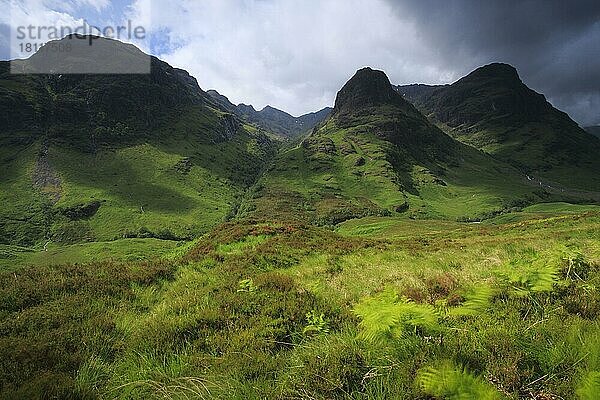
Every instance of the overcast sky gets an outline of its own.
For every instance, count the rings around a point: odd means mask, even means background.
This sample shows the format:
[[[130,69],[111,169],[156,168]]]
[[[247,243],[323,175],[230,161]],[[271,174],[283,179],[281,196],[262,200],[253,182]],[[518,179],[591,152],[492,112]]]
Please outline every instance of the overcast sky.
[[[259,109],[268,104],[297,115],[332,105],[337,91],[359,67],[368,66],[384,70],[393,83],[451,83],[480,65],[497,61],[510,63],[518,69],[524,82],[534,89],[545,94],[554,105],[567,112],[582,125],[600,124],[600,0],[485,0],[151,0],[0,0],[0,6],[5,11],[0,18],[0,58],[9,59],[10,33],[8,27],[23,24],[79,24],[83,21],[99,26],[117,25],[128,19],[147,28],[148,40],[137,44],[145,50],[194,75],[204,89],[214,88],[234,101],[251,104]]]

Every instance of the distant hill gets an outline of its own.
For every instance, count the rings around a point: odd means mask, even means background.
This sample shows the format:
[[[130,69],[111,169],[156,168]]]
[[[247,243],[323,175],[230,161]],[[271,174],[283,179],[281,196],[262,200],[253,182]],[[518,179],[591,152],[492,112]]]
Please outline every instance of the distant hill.
[[[154,237],[177,239],[194,237],[234,214],[241,195],[257,178],[276,150],[277,143],[213,100],[188,73],[152,57],[150,74],[100,75],[96,74],[26,75],[11,75],[8,61],[0,64],[0,167],[3,171],[0,180],[0,243],[28,246],[48,242],[69,243],[130,237]],[[143,55],[137,48],[110,39],[96,39],[94,45],[107,52]],[[25,69],[43,61],[44,51],[21,63]],[[72,62],[97,62],[97,59],[83,60],[85,52]],[[48,61],[70,65],[68,60],[57,59]],[[61,41],[78,40],[70,37]]]
[[[597,173],[600,168],[600,140],[589,140],[589,136],[565,113],[554,108],[542,95],[531,90],[521,81],[516,70],[508,64],[495,63],[479,68],[451,85],[436,86],[418,85],[399,86],[395,89],[450,135],[464,143],[474,146],[512,164],[527,173],[558,184],[583,190],[600,190],[600,178]]]
[[[328,107],[316,112],[303,115],[299,117],[295,117],[285,112],[272,107],[268,106],[259,111],[255,110],[253,106],[243,104],[235,105],[226,97],[214,90],[206,91],[219,105],[242,118],[243,120],[256,125],[268,131],[272,132],[281,136],[290,138],[309,131],[328,117],[332,109]]]
[[[532,184],[515,168],[451,138],[430,122],[412,105],[393,89],[385,73],[367,68],[358,71],[344,86],[338,94],[331,117],[296,148],[281,153],[263,178],[247,207],[249,216],[265,218],[297,218],[323,224],[335,224],[348,219],[371,215],[389,215],[406,212],[411,218],[427,218],[436,217],[460,219],[477,218],[550,195],[540,187]]]

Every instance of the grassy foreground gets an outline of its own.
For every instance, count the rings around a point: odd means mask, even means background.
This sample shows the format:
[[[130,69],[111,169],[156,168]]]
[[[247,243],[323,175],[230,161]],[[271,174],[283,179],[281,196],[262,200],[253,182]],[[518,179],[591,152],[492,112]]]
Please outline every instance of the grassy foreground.
[[[336,231],[302,225],[246,222],[225,224],[189,245],[156,249],[157,261],[99,261],[89,264],[46,265],[32,258],[38,265],[0,272],[0,398],[146,399],[229,398],[450,399],[518,399],[595,399],[600,390],[600,212],[597,207],[552,204],[538,205],[479,224],[444,221],[416,221],[394,217],[369,217],[344,223]],[[76,255],[64,261],[76,262]]]

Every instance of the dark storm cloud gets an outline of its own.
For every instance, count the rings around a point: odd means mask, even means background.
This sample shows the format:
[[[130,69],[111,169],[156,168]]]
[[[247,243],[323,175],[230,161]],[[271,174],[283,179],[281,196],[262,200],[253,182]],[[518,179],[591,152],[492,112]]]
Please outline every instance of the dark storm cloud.
[[[562,0],[490,1],[452,0],[446,1],[424,0],[387,0],[394,8],[399,18],[412,21],[419,33],[424,45],[435,47],[439,53],[439,62],[445,62],[463,74],[477,66],[488,62],[499,61],[507,62],[517,67],[523,80],[531,87],[545,94],[554,105],[566,111],[582,125],[600,124],[600,0],[566,1]]]

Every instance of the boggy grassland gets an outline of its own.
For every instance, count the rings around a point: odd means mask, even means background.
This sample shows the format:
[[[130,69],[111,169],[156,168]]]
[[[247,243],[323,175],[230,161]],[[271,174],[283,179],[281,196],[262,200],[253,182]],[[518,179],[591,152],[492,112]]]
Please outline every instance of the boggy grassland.
[[[136,249],[146,240],[156,258],[143,261],[88,261],[85,246],[71,249],[64,259],[73,263],[53,266],[30,257],[30,264],[0,272],[0,398],[125,399],[181,399],[204,398],[243,399],[433,399],[597,399],[600,392],[600,211],[597,207],[545,204],[476,224],[429,220],[415,221],[401,217],[369,217],[342,223],[335,231],[302,224],[240,222],[224,224],[195,241],[176,244],[167,241],[162,249],[156,239],[137,239]],[[128,241],[120,241],[113,251],[126,253]]]

